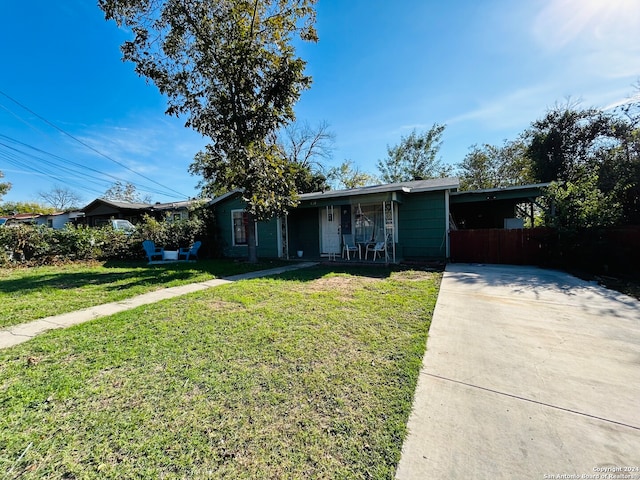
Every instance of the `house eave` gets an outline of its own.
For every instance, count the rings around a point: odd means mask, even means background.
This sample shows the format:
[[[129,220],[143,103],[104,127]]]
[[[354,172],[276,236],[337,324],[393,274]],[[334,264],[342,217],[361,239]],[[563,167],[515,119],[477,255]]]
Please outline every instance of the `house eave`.
[[[407,194],[456,189],[459,187],[459,178],[445,178],[443,179],[437,179],[414,181],[402,182],[349,189],[341,190],[330,190],[322,192],[317,192],[301,194],[299,198],[301,202],[305,201],[335,198],[345,198],[364,195],[383,194],[398,192]]]

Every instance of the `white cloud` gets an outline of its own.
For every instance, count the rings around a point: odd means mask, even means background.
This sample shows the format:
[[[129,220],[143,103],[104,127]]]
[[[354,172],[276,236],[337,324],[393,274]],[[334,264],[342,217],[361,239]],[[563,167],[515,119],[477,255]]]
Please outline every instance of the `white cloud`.
[[[533,22],[533,32],[538,42],[550,49],[557,49],[574,44],[586,48],[608,49],[613,46],[624,47],[629,46],[635,48],[633,38],[638,39],[640,28],[640,3],[635,0],[552,0],[538,13]]]
[[[614,79],[627,78],[640,75],[640,3],[636,0],[553,0],[534,17],[531,28],[535,43],[549,55],[548,61],[563,69],[569,78],[590,77],[605,79]]]

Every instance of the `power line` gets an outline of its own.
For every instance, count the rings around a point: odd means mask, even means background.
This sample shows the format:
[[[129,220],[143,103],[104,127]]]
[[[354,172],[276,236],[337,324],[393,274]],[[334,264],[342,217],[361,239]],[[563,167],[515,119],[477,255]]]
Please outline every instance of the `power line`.
[[[41,160],[37,156],[26,153],[0,142],[0,146],[5,148],[0,150],[0,158],[4,158],[5,161],[13,165],[36,173],[48,177],[66,184],[71,183],[59,174],[63,171],[69,172],[75,179],[79,175],[90,175],[75,171],[66,167],[46,162],[34,162],[29,160]],[[77,188],[90,192],[103,193],[88,186],[85,181],[85,185],[78,185]],[[103,181],[106,185],[110,185],[108,181],[92,178],[92,180]],[[27,160],[22,158],[27,156]]]
[[[87,148],[110,161],[135,174],[168,191],[172,192],[180,196],[180,198],[188,198],[188,195],[186,195],[160,183],[132,169],[126,165],[112,158],[77,138],[51,122],[7,94],[0,89],[0,94],[7,98],[22,108],[65,135]]]
[[[1,142],[0,146],[4,146],[5,148],[36,160],[46,165],[65,170],[76,176],[88,177],[92,182],[103,182],[108,187],[112,182],[105,179],[96,178],[96,176],[89,174],[77,169],[64,166],[69,165],[88,170],[104,177],[120,182],[127,183],[127,181],[119,177],[113,175],[73,161],[28,144],[0,133],[0,139],[4,139],[15,144],[22,146],[48,156],[62,163],[55,163],[33,154],[25,152]],[[139,184],[139,190],[150,193],[155,193],[164,196],[166,192],[145,185]]]
[[[66,183],[64,179],[49,171],[44,170],[37,167],[31,164],[22,161],[14,155],[10,155],[5,152],[0,151],[0,158],[4,158],[6,162],[16,167],[25,169],[40,175],[52,178],[62,183]],[[78,188],[91,193],[96,193],[100,194],[101,192],[92,189],[88,187],[82,186],[76,186]]]

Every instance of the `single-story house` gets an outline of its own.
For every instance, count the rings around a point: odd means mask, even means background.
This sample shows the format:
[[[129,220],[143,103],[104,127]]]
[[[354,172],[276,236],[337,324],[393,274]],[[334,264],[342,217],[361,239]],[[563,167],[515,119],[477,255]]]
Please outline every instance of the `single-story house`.
[[[458,178],[441,178],[436,179],[402,182],[343,190],[333,190],[299,195],[300,204],[284,217],[256,223],[257,252],[259,257],[295,258],[301,252],[303,258],[317,258],[339,256],[342,252],[345,234],[359,247],[363,258],[367,249],[380,242],[384,243],[384,261],[395,262],[412,259],[435,260],[444,260],[449,257],[449,196],[459,188]],[[212,200],[209,205],[214,209],[218,232],[224,255],[230,257],[246,257],[248,220],[241,191],[235,190]]]
[[[5,223],[8,225],[17,224],[44,225],[51,228],[58,229],[62,229],[67,224],[71,224],[76,225],[82,222],[84,215],[81,211],[73,210],[72,211],[56,212],[48,214],[26,213],[13,215],[9,217],[3,217],[4,222],[0,222],[0,226]]]
[[[149,215],[159,220],[166,219],[173,221],[189,218],[189,209],[194,205],[200,202],[199,200],[188,200],[176,202],[163,203],[157,202],[153,204],[149,203],[139,203],[109,200],[98,198],[93,201],[81,210],[85,213],[86,224],[91,227],[99,227],[105,225],[112,219],[124,219],[134,224],[140,223],[145,214]]]
[[[36,220],[37,225],[45,225],[54,229],[62,229],[68,224],[76,225],[79,223],[83,223],[84,213],[80,211],[75,210],[71,211],[61,212],[56,212],[49,214],[40,215]]]
[[[150,204],[119,201],[115,201],[99,198],[94,200],[82,209],[85,215],[85,220],[88,227],[100,227],[108,224],[111,219],[123,219],[127,220],[133,224],[139,223],[144,215],[150,207]]]

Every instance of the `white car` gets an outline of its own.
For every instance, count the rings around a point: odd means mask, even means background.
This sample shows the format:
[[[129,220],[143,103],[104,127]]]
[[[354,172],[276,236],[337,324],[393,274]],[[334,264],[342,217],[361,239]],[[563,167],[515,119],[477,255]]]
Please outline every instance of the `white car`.
[[[111,221],[112,225],[115,230],[122,231],[127,234],[129,234],[133,233],[136,229],[136,227],[131,223],[127,220],[119,219],[115,219]]]

